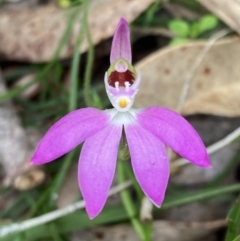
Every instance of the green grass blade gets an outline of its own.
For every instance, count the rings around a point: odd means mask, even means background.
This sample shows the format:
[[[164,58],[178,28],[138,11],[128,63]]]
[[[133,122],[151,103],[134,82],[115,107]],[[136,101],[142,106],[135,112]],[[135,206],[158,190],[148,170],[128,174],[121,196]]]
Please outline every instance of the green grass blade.
[[[240,241],[240,235],[236,237],[233,241]]]
[[[71,71],[71,75],[70,79],[71,83],[70,89],[69,100],[69,111],[71,111],[77,108],[77,102],[78,84],[78,76],[79,70],[80,58],[81,54],[79,49],[83,38],[84,32],[84,26],[82,25],[81,24],[77,38],[76,45],[72,62]]]
[[[235,239],[236,239],[236,237],[240,235],[240,196],[232,208],[229,212],[227,219],[228,221],[228,227],[226,236],[225,241],[231,241]]]
[[[89,47],[88,48],[87,63],[85,71],[84,82],[84,96],[87,106],[93,106],[90,90],[91,90],[91,74],[93,65],[94,57],[94,48],[92,42],[91,35],[88,22],[88,1],[84,1],[84,24],[87,38]]]
[[[218,188],[214,187],[215,188],[209,188],[205,190],[201,190],[197,192],[189,193],[185,193],[182,195],[177,196],[179,195],[170,198],[166,198],[161,208],[162,209],[166,209],[193,202],[198,201],[199,201],[217,196],[218,195],[220,195],[240,190],[240,184],[235,184],[226,187],[222,187]]]

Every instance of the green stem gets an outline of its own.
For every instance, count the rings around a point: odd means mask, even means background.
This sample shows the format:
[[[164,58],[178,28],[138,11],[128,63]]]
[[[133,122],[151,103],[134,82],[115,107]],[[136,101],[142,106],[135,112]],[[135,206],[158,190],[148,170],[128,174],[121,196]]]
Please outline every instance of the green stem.
[[[88,2],[90,2],[86,0],[83,4],[84,6],[84,23],[89,47],[88,48],[87,63],[85,71],[84,80],[84,96],[87,106],[91,106],[93,105],[90,91],[91,90],[90,85],[91,87],[91,73],[93,65],[94,57],[94,50],[92,42],[91,35],[88,22]]]
[[[81,54],[79,48],[83,38],[84,28],[82,24],[81,26],[77,37],[76,44],[76,45],[72,62],[71,69],[71,75],[70,79],[71,85],[70,85],[69,104],[69,111],[71,111],[77,108],[77,104],[78,86],[78,81],[79,67]]]
[[[152,221],[147,221],[147,222],[145,226],[146,241],[151,241],[152,239],[151,240],[153,229],[153,225]]]
[[[139,200],[143,200],[141,199],[145,196],[144,195],[137,181],[136,180],[136,179],[131,169],[124,160],[124,163],[122,163],[124,170],[127,176],[132,180],[133,186],[136,192],[137,196]]]
[[[141,240],[146,240],[146,237],[143,226],[142,225],[138,219],[136,217],[136,210],[135,205],[131,198],[130,194],[128,190],[122,190],[120,194],[125,208],[127,213],[136,232]],[[117,171],[118,179],[119,183],[123,183],[125,181],[124,168],[122,161],[118,161],[118,166]]]

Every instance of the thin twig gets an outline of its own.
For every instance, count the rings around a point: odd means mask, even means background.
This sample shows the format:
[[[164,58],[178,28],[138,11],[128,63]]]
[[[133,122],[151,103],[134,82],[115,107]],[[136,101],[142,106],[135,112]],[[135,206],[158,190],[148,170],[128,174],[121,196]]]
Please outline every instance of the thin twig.
[[[209,146],[207,149],[208,154],[212,154],[217,151],[226,146],[232,143],[236,138],[240,136],[240,127],[239,127],[224,138],[221,140]],[[185,165],[189,163],[186,159],[182,158],[181,158],[171,164],[171,167],[174,168]]]
[[[10,234],[12,234],[24,231],[29,229],[49,222],[74,212],[79,209],[83,209],[85,207],[85,203],[82,199],[81,201],[75,203],[67,206],[67,207],[53,211],[35,218],[30,219],[19,223],[14,223],[9,225],[3,226],[0,229],[0,237],[4,237]],[[127,188],[132,185],[131,181],[127,181],[127,182],[121,184],[114,187],[110,189],[108,196],[111,196]]]
[[[189,89],[196,72],[199,67],[203,61],[205,57],[216,41],[221,38],[225,36],[231,32],[231,30],[227,29],[223,29],[211,36],[209,40],[203,49],[197,57],[194,62],[191,69],[188,72],[185,79],[183,87],[181,93],[178,103],[177,108],[177,112],[181,113],[185,102],[188,95]]]

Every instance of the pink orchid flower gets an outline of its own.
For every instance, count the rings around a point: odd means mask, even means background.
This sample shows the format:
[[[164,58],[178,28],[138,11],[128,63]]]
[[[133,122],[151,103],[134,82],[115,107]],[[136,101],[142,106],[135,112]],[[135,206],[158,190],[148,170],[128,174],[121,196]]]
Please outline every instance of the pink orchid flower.
[[[31,163],[35,165],[47,163],[55,159],[60,157],[71,150],[84,141],[79,160],[78,179],[81,192],[86,204],[86,209],[88,214],[91,219],[97,216],[104,207],[115,172],[119,145],[121,137],[124,131],[128,145],[133,169],[135,175],[138,182],[146,196],[158,207],[162,204],[164,197],[169,177],[170,169],[165,144],[174,150],[174,151],[194,164],[201,167],[207,168],[211,166],[206,149],[198,134],[188,122],[180,115],[169,109],[160,107],[152,107],[145,109],[135,109],[131,108],[138,90],[141,81],[141,77],[139,72],[135,70],[131,63],[131,53],[130,36],[128,24],[125,19],[121,18],[116,29],[113,39],[110,59],[111,65],[105,75],[105,85],[107,94],[114,108],[104,111],[93,108],[85,108],[73,111],[62,118],[51,127],[42,139],[37,147],[32,159]]]

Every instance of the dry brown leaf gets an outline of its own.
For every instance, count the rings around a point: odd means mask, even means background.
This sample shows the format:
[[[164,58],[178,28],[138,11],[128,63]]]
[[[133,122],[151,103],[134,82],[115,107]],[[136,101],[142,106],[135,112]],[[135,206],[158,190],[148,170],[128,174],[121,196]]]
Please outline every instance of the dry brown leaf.
[[[210,50],[197,70],[191,83],[188,95],[182,113],[186,115],[197,113],[203,113],[233,117],[234,116],[240,116],[240,70],[239,66],[240,60],[240,42],[239,38],[231,38],[218,41]],[[168,47],[156,52],[139,62],[135,67],[141,72],[142,78],[142,83],[135,102],[135,107],[145,107],[157,105],[165,106],[172,109],[176,109],[182,89],[188,73],[195,60],[208,42],[193,42],[177,47]]]
[[[240,22],[239,18],[240,12],[240,1],[235,1],[217,0],[198,0],[201,4],[216,15],[224,22],[240,34]]]
[[[61,9],[52,4],[44,6],[38,6],[33,8],[14,10],[10,9],[4,10],[5,9],[0,10],[0,55],[6,59],[10,60],[31,61],[36,62],[49,61],[53,56],[66,27],[69,17],[73,11],[73,9]],[[112,35],[114,31],[119,18],[123,16],[130,22],[133,20],[153,2],[153,0],[141,0],[141,4],[138,0],[123,0],[119,1],[113,0],[92,0],[89,9],[89,23],[93,44],[96,44]],[[81,18],[79,17],[74,26],[71,37],[60,55],[61,58],[68,58],[73,54],[75,42],[81,22]],[[84,39],[81,45],[81,51],[86,51],[88,47],[87,39]]]
[[[7,101],[0,103],[0,164],[4,167],[5,175],[5,185],[13,184],[17,189],[25,190],[37,185],[42,182],[45,176],[41,167],[34,167],[29,164],[30,158],[34,149],[31,145],[29,137],[26,133],[25,129],[21,126],[20,121],[14,109],[14,107],[10,101]],[[0,94],[6,93],[6,88],[3,81],[2,77],[0,72]]]
[[[40,84],[39,82],[35,82],[35,83],[31,85],[26,89],[22,92],[21,92],[20,96],[25,99],[28,99],[33,97],[39,92],[40,88]],[[18,79],[14,85],[14,87],[20,87],[29,84],[36,76],[36,74],[34,73],[29,73]]]

